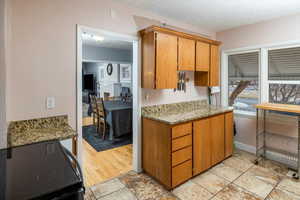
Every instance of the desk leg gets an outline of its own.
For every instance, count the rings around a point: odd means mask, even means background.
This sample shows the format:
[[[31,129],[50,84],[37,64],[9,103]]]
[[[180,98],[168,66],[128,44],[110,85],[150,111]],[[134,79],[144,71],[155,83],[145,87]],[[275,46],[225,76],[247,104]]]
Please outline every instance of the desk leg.
[[[266,110],[263,110],[263,157],[265,160],[266,156]]]
[[[259,110],[257,107],[256,112],[256,157],[255,164],[258,164],[259,158]]]
[[[300,114],[298,117],[298,156],[297,165],[298,173],[296,177],[298,179],[299,179],[300,169]]]

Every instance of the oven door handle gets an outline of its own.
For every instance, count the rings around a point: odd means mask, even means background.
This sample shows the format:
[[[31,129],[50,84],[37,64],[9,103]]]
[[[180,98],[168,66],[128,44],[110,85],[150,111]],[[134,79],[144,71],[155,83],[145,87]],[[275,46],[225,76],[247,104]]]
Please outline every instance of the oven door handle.
[[[77,173],[79,176],[82,182],[83,180],[83,174],[80,166],[79,163],[72,153],[66,148],[62,146],[65,152],[70,159],[71,161],[72,159],[75,163],[77,167],[76,169]]]

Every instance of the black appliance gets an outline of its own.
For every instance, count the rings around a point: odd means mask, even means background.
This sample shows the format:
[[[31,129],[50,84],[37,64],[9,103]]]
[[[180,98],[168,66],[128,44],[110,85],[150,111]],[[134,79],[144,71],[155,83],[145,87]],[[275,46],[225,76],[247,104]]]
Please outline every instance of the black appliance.
[[[59,141],[54,141],[50,142],[44,142],[23,146],[7,149],[0,150],[0,200],[25,200],[29,199],[44,200],[83,200],[85,191],[81,169],[77,161],[71,153],[61,145]]]
[[[86,90],[94,91],[95,87],[95,81],[94,74],[87,74],[83,75],[83,89]]]

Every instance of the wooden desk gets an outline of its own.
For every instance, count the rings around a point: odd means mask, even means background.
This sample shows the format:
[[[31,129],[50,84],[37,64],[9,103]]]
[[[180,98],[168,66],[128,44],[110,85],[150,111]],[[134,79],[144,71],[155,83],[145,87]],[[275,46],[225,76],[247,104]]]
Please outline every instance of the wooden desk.
[[[300,106],[298,105],[279,104],[273,103],[264,103],[260,104],[256,104],[256,114],[257,118],[256,123],[256,154],[257,158],[255,162],[257,165],[261,157],[264,158],[266,158],[266,152],[267,148],[266,143],[266,133],[267,135],[266,128],[266,111],[274,111],[279,112],[282,114],[288,114],[292,113],[297,115],[298,117],[298,143],[297,168],[298,173],[293,175],[295,176],[293,177],[299,179],[300,169]],[[263,113],[263,130],[261,133],[259,130],[259,109],[261,109]],[[259,145],[259,137],[262,133],[263,135],[263,143],[261,148]],[[263,155],[261,156],[260,153],[261,149],[263,151]]]

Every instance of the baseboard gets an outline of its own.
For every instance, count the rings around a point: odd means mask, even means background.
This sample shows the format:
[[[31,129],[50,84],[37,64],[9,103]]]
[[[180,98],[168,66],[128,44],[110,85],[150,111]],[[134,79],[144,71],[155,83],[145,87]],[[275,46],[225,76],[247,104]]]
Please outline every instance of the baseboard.
[[[239,142],[235,141],[234,143],[236,148],[250,153],[255,154],[256,154],[256,147],[249,145]]]
[[[282,163],[286,165],[291,168],[296,169],[297,164],[297,160],[294,158],[287,155],[275,152],[270,151],[266,151],[266,157],[271,160]],[[234,143],[236,148],[253,154],[256,154],[256,147],[239,142],[235,141]]]

